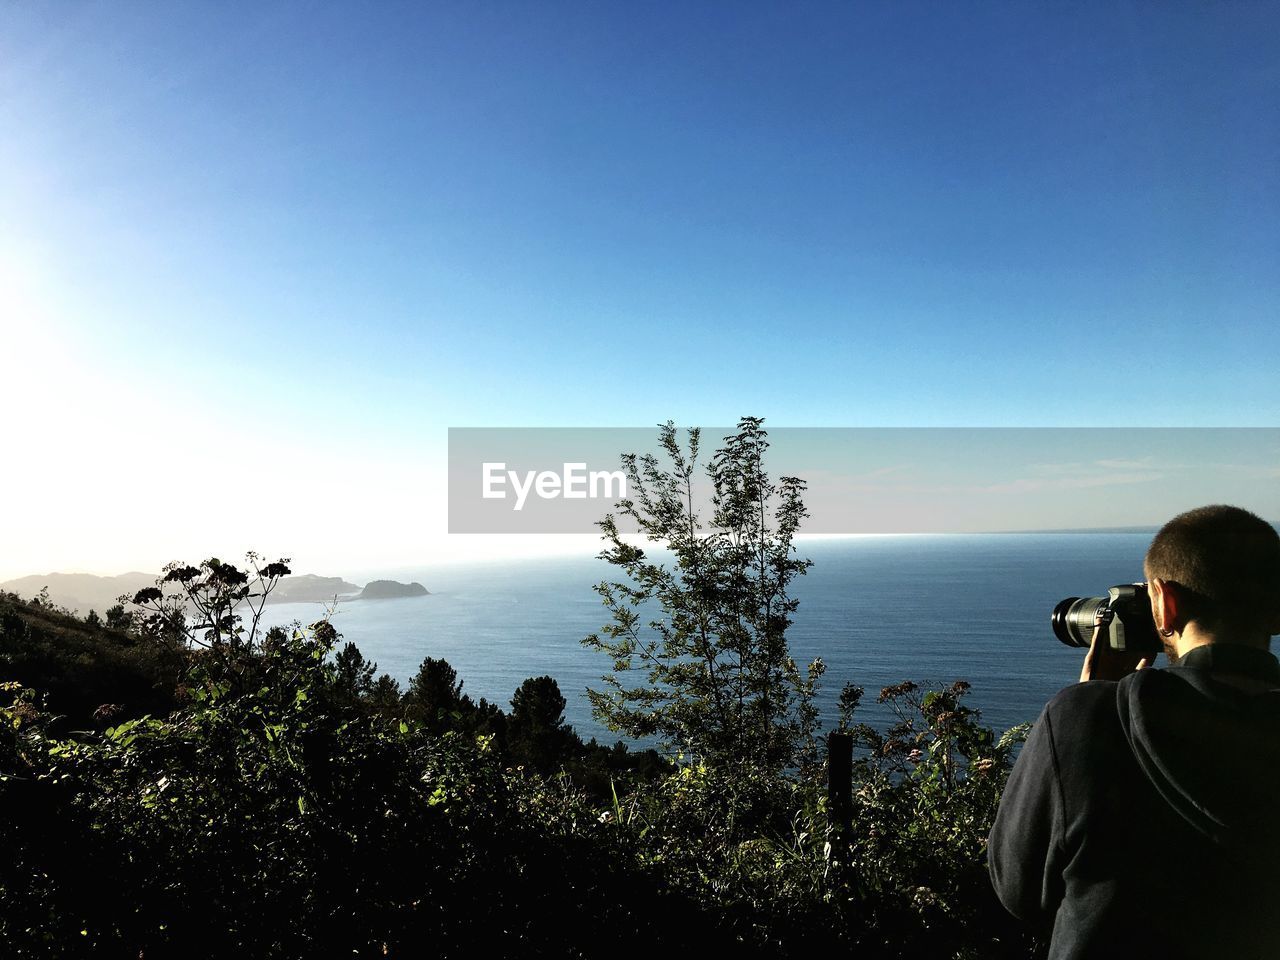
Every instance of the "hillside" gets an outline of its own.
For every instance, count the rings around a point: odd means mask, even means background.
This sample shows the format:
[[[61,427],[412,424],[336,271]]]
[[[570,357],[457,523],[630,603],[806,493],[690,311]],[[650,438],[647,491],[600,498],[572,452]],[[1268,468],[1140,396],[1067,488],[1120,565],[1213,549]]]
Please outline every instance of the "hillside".
[[[155,647],[141,642],[123,629],[114,629],[101,622],[87,622],[42,603],[27,602],[10,593],[0,592],[0,682],[16,681],[47,694],[47,709],[63,718],[70,727],[95,726],[95,712],[105,704],[115,705],[114,718],[168,713],[173,707],[178,675],[176,665],[162,661]]]
[[[159,574],[134,572],[111,576],[57,572],[27,576],[0,583],[0,590],[29,599],[37,597],[42,589],[47,588],[49,604],[65,608],[82,616],[93,610],[101,614],[117,604],[121,595],[131,596],[145,587],[153,586]],[[338,597],[357,594],[361,587],[342,578],[307,574],[284,577],[268,599],[270,603],[293,602],[326,602]]]
[[[54,572],[27,576],[0,583],[0,590],[15,594],[28,599],[38,596],[42,589],[47,588],[49,603],[78,613],[83,616],[93,609],[101,614],[118,603],[118,597],[124,594],[132,595],[142,588],[154,585],[157,575],[136,571],[113,576],[100,576],[91,574]]]

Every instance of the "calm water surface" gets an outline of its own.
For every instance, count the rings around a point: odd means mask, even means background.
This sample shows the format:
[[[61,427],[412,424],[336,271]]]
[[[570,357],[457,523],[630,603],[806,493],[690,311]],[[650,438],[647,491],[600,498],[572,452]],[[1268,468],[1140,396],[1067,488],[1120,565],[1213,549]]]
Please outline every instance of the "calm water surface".
[[[834,717],[836,695],[847,680],[866,687],[863,720],[881,724],[887,713],[873,702],[881,687],[904,680],[967,680],[974,686],[968,702],[981,710],[986,723],[1000,729],[1035,718],[1045,701],[1077,676],[1083,653],[1060,645],[1048,627],[1053,604],[1068,595],[1099,595],[1111,584],[1142,579],[1141,562],[1150,534],[1088,533],[869,537],[804,543],[800,554],[815,560],[810,572],[794,583],[800,606],[789,634],[793,655],[802,664],[820,655],[828,667],[821,701],[825,716]],[[581,639],[606,624],[605,608],[591,587],[613,571],[607,563],[590,557],[426,567],[396,574],[398,579],[420,580],[433,593],[426,597],[342,603],[334,625],[383,671],[405,683],[426,656],[443,657],[457,669],[466,693],[508,707],[511,695],[526,677],[547,674],[556,678],[568,703],[565,716],[584,738],[619,739],[591,718],[585,688],[598,686],[609,659],[582,646]],[[271,622],[315,620],[323,608],[316,604],[280,604],[267,609]]]

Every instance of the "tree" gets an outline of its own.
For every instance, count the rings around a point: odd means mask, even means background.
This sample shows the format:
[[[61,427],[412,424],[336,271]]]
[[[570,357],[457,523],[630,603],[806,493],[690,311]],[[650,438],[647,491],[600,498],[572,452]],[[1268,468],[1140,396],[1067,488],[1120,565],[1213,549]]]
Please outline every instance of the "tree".
[[[581,746],[575,734],[564,722],[565,700],[556,681],[550,675],[526,679],[513,695],[511,702],[512,709],[507,726],[509,747],[516,759],[525,762],[541,772],[548,772]]]
[[[456,670],[445,660],[428,656],[424,659],[417,673],[411,678],[405,700],[409,715],[423,723],[429,730],[440,732],[455,727],[464,715],[468,714],[474,709],[470,698],[462,693],[463,682],[458,679]]]
[[[518,726],[536,729],[557,730],[563,727],[566,701],[561,693],[556,680],[550,676],[527,678],[514,694],[511,702],[512,710],[512,722]]]
[[[126,631],[133,627],[133,615],[127,612],[122,604],[118,603],[106,610],[106,625],[109,630]]]
[[[785,634],[798,603],[788,590],[794,577],[805,574],[812,561],[798,557],[792,541],[807,512],[802,501],[805,482],[789,475],[771,482],[763,464],[769,441],[760,418],[745,417],[706,464],[711,512],[705,528],[698,508],[700,430],[687,430],[687,448],[681,448],[673,422],[661,426],[659,440],[668,464],[652,454],[622,456],[629,497],[618,501],[616,511],[635,522],[646,539],[671,553],[670,563],[653,558],[624,539],[612,512],[599,522],[607,547],[599,556],[623,572],[627,579],[601,582],[596,588],[613,621],[582,642],[611,656],[614,670],[604,677],[605,690],[587,690],[594,714],[611,729],[636,737],[658,737],[663,743],[710,759],[778,771],[813,759],[818,718],[813,701],[824,664],[816,659],[802,675],[788,651]],[[645,670],[648,682],[626,687],[618,675],[631,670]]]
[[[354,703],[370,698],[374,691],[374,676],[378,664],[366,660],[354,643],[348,642],[334,656],[334,689],[339,698],[348,703]]]
[[[398,680],[386,673],[382,673],[373,684],[367,700],[376,712],[388,715],[395,715],[401,712],[402,704],[402,694]]]
[[[445,659],[427,656],[424,660],[409,684],[408,696],[416,703],[426,708],[436,707],[450,709],[455,708],[462,700],[463,681],[458,679],[456,670]]]

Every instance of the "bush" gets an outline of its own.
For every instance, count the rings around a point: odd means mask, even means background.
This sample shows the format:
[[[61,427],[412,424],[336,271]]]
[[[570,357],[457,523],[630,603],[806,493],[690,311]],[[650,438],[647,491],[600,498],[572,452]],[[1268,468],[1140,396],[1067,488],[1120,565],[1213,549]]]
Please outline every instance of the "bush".
[[[861,690],[847,686],[841,697],[842,726],[858,743],[849,828],[832,817],[822,777],[810,766],[783,769],[721,755],[664,759],[581,742],[563,723],[563,699],[552,677],[532,678],[517,691],[510,716],[487,703],[473,704],[449,664],[428,659],[405,695],[349,644],[335,655],[339,635],[325,621],[308,629],[273,629],[249,642],[190,644],[182,659],[183,700],[172,713],[122,718],[104,730],[70,730],[50,715],[45,697],[23,682],[0,687],[0,941],[13,957],[327,957],[407,954],[581,957],[711,947],[744,956],[797,957],[835,949],[864,957],[1025,957],[1032,946],[996,901],[985,874],[985,840],[1023,729],[997,739],[966,703],[967,683],[927,689],[905,682],[880,692],[898,718],[886,731],[854,723]],[[182,633],[155,633],[156,649],[171,651]]]
[[[598,944],[624,948],[627,938],[666,943],[671,916],[685,910],[663,893],[656,879],[619,850],[619,837],[568,781],[548,780],[506,769],[485,737],[432,733],[415,724],[353,710],[331,695],[335,671],[327,644],[302,630],[260,652],[256,690],[239,692],[214,673],[194,675],[193,704],[164,719],[146,717],[72,740],[48,737],[31,694],[22,692],[5,710],[0,802],[11,812],[4,838],[9,854],[0,871],[0,935],[13,956],[376,956],[413,949],[452,957],[484,949],[504,955],[592,956]]]
[[[1014,746],[1026,731],[1017,729],[999,740],[979,723],[979,714],[962,703],[968,684],[924,691],[911,682],[883,690],[880,700],[894,705],[899,719],[888,731],[853,728],[862,752],[855,768],[852,829],[846,832],[830,814],[824,783],[750,768],[687,762],[676,774],[615,804],[614,818],[631,836],[641,862],[660,867],[668,883],[686,898],[711,906],[722,941],[736,944],[736,950],[772,956],[801,956],[837,949],[868,957],[1026,957],[1033,946],[994,897],[985,870],[985,844],[1001,790],[1012,764]]]
[[[168,712],[176,703],[174,692],[180,672],[176,663],[132,633],[88,620],[82,620],[39,599],[26,601],[13,594],[0,592],[0,680],[15,681],[41,692],[48,711],[62,718],[59,729],[103,728],[105,719],[135,717],[150,713]]]

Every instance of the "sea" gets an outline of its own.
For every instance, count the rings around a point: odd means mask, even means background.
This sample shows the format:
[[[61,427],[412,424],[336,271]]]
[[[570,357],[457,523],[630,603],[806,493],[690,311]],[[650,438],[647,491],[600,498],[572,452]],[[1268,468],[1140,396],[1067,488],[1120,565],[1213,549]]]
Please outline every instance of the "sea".
[[[1050,629],[1051,610],[1065,596],[1103,596],[1108,586],[1142,580],[1142,560],[1152,532],[1082,532],[869,536],[801,541],[799,553],[814,565],[792,584],[799,606],[787,635],[792,654],[800,666],[819,656],[827,666],[818,700],[827,726],[836,721],[836,697],[847,682],[866,690],[858,718],[882,728],[893,719],[889,707],[876,702],[881,688],[909,680],[925,685],[965,680],[972,685],[966,701],[997,732],[1036,718],[1047,700],[1078,677],[1084,651],[1063,646]],[[396,572],[396,579],[424,583],[429,596],[339,602],[331,622],[383,672],[406,684],[426,656],[446,659],[457,671],[465,693],[507,707],[514,692],[527,677],[551,675],[567,701],[565,718],[583,738],[642,747],[607,729],[592,714],[586,690],[602,688],[601,678],[613,665],[605,654],[583,647],[582,638],[599,631],[610,619],[593,585],[615,577],[616,569],[595,556],[425,566]],[[312,622],[325,612],[321,604],[278,604],[266,608],[269,623]]]

